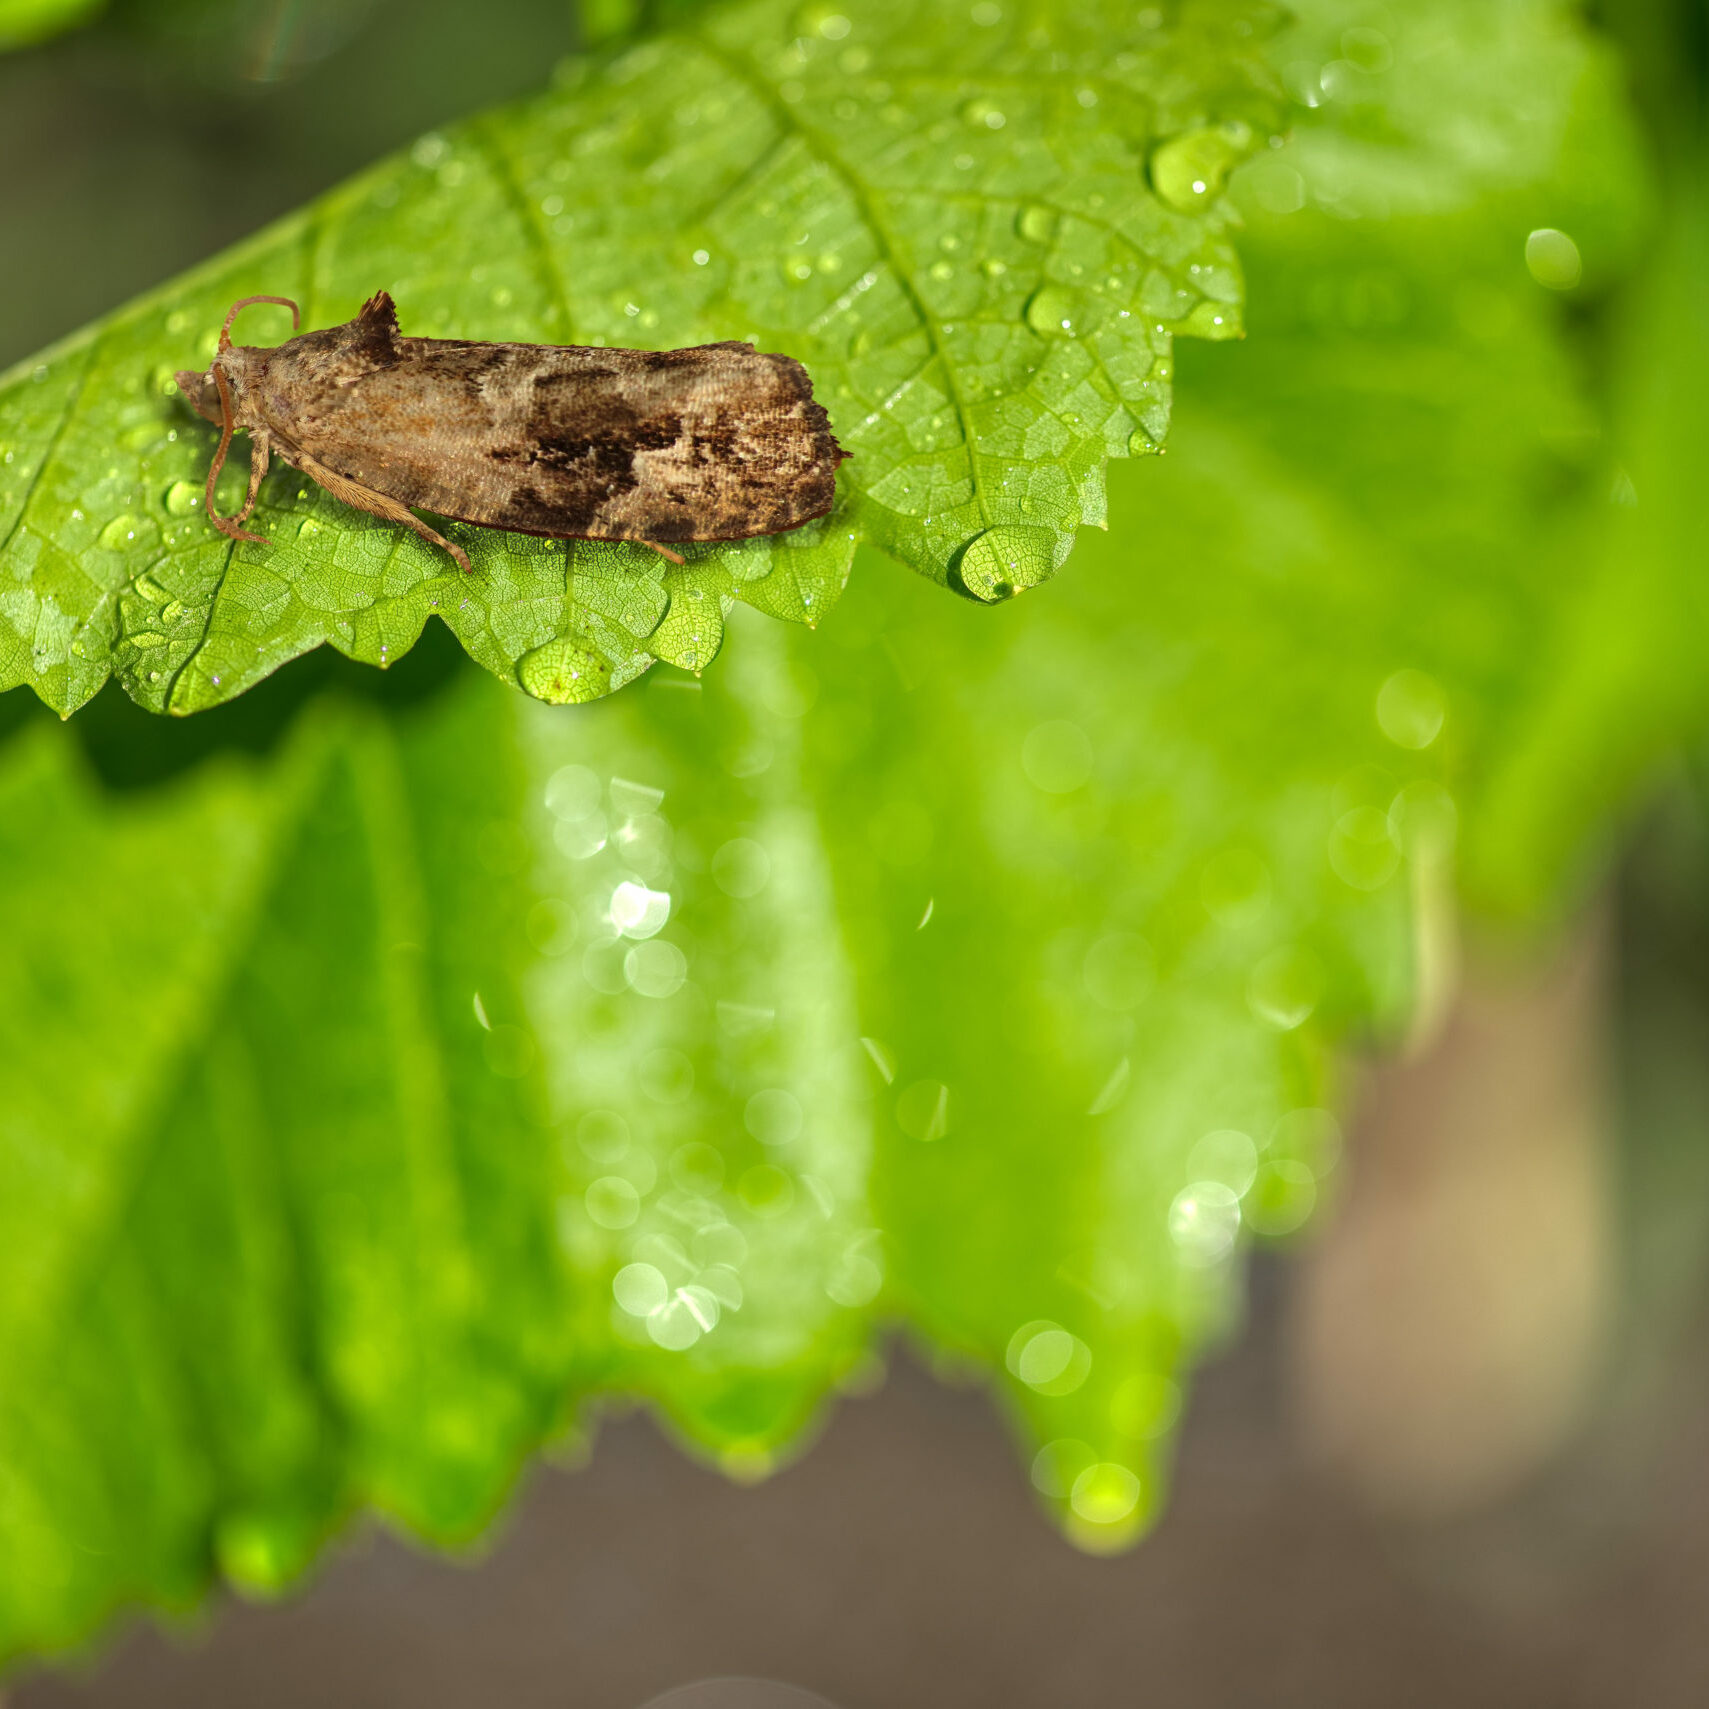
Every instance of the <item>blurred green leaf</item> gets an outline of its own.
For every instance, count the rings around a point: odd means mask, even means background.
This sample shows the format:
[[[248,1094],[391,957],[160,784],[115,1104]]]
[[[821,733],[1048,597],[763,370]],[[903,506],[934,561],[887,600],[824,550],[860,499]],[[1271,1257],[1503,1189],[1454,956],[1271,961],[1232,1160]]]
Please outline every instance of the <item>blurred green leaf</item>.
[[[85,23],[103,8],[104,0],[0,0],[0,51],[33,44]]]
[[[1155,447],[1166,427],[1173,336],[1231,337],[1239,328],[1239,278],[1219,194],[1223,176],[1274,119],[1248,0],[1193,0],[1168,18],[1110,3],[1030,16],[865,0],[842,11],[752,0],[698,15],[695,27],[567,64],[553,93],[429,137],[281,225],[0,380],[0,687],[24,683],[68,714],[115,674],[140,705],[183,714],[217,704],[322,641],[370,664],[392,663],[436,612],[488,669],[549,699],[582,698],[629,681],[659,658],[698,672],[717,651],[732,602],[812,624],[837,600],[857,539],[869,539],[922,573],[992,600],[1053,574],[1081,523],[1102,521],[1105,459]],[[174,398],[173,370],[208,361],[226,304],[255,291],[295,295],[310,326],[342,320],[385,285],[411,334],[668,347],[733,336],[802,357],[852,458],[833,514],[783,537],[693,548],[679,571],[643,548],[458,530],[477,573],[343,506],[287,468],[264,487],[265,546],[235,546],[206,525],[198,494],[214,435]]]

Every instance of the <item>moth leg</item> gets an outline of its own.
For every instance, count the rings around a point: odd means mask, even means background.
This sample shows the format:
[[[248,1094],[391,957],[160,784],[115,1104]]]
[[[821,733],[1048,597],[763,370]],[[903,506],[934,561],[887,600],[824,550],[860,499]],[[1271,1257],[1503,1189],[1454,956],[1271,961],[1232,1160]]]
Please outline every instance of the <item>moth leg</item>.
[[[252,435],[252,478],[250,500],[241,517],[234,519],[223,518],[217,511],[216,489],[236,427],[232,398],[226,377],[216,362],[212,370],[221,406],[221,437],[207,473],[205,488],[205,513],[215,526],[234,541],[247,541],[260,544],[266,543],[264,537],[246,531],[239,525],[248,515],[257,482],[253,477],[255,459],[254,440]],[[265,452],[261,463],[265,469]]]
[[[400,501],[341,475],[321,464],[309,454],[298,452],[295,458],[298,467],[342,502],[368,513],[407,527],[429,543],[445,550],[465,573],[472,573],[472,566],[465,552],[419,519]]]
[[[648,546],[662,557],[674,564],[680,566],[685,563],[684,557],[677,553],[656,542],[648,540],[639,542],[638,543]]]
[[[248,520],[256,504],[259,487],[269,467],[271,452],[270,438],[264,431],[251,430],[251,461],[250,480],[245,502],[241,511],[232,521],[239,526]]]

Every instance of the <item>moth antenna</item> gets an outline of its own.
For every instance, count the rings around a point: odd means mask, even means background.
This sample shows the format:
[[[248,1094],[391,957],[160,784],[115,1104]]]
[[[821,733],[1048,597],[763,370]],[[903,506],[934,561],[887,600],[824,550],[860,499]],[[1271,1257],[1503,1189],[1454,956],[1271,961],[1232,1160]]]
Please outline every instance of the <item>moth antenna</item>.
[[[221,438],[208,472],[205,491],[205,512],[214,525],[234,540],[244,540],[265,544],[265,537],[242,530],[237,521],[218,515],[215,500],[215,488],[235,432],[235,413],[227,378],[215,361],[212,371],[221,402],[222,424]]]
[[[293,331],[300,329],[300,311],[296,302],[281,296],[256,295],[241,299],[234,303],[228,313],[219,336],[218,349],[223,352],[231,347],[230,330],[238,314],[246,307],[262,303],[268,303],[289,307],[293,316]]]

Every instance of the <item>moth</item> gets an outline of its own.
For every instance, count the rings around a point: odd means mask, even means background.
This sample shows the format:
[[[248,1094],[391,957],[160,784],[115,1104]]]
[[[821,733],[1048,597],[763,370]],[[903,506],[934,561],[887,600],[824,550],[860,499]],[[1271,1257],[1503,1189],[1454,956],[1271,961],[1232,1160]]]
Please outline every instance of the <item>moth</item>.
[[[275,453],[345,503],[410,529],[471,571],[467,554],[412,512],[548,537],[635,541],[680,564],[674,544],[747,538],[790,530],[831,510],[841,450],[800,362],[735,341],[662,352],[405,337],[390,294],[380,290],[349,323],[295,336],[273,348],[236,346],[229,335],[238,313],[257,302],[287,306],[300,328],[297,303],[279,296],[243,297],[228,311],[209,370],[177,372],[176,383],[189,404],[222,432],[207,475],[206,511],[214,525],[234,540],[262,541],[244,528]],[[217,514],[214,488],[237,431],[251,436],[248,496],[236,517]]]

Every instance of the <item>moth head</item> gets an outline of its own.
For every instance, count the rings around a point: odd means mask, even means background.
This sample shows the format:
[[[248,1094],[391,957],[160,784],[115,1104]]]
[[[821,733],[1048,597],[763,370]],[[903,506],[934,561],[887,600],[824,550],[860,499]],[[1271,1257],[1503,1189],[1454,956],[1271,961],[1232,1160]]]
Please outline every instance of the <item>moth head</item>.
[[[246,407],[252,396],[251,381],[259,364],[264,363],[270,352],[239,346],[220,351],[206,372],[179,371],[174,377],[179,390],[193,410],[215,426],[224,427],[225,421],[217,375],[224,377],[235,423],[243,426],[249,412]]]
[[[227,424],[215,370],[225,375],[228,392],[236,403],[242,397],[245,372],[250,351],[232,343],[231,328],[238,314],[246,307],[259,303],[277,304],[291,309],[294,329],[300,325],[299,306],[291,299],[273,296],[249,296],[232,305],[219,332],[217,353],[207,372],[179,371],[174,376],[178,389],[196,412],[214,425],[223,427]]]
[[[215,425],[222,425],[222,413],[216,384],[211,367],[206,373],[191,371],[179,371],[174,376],[179,392],[195,412]]]

